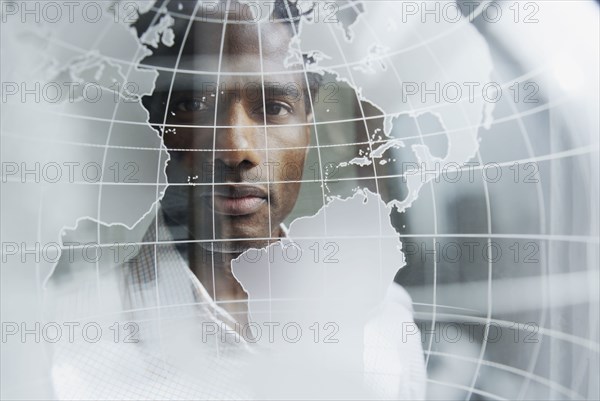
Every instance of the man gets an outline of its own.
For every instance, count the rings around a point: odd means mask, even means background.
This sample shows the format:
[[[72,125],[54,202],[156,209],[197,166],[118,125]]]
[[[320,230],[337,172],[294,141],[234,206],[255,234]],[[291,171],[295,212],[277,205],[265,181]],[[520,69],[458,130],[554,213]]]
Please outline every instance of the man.
[[[286,235],[282,221],[289,215],[297,200],[312,128],[312,109],[310,99],[314,98],[319,76],[313,73],[291,72],[284,64],[293,32],[288,16],[289,6],[284,2],[276,2],[272,19],[279,22],[256,24],[248,7],[236,2],[228,3],[229,13],[219,6],[220,15],[208,7],[227,4],[186,2],[181,14],[203,16],[210,10],[210,16],[222,22],[193,21],[180,51],[178,46],[160,48],[143,63],[174,69],[172,73],[160,73],[154,95],[143,102],[150,111],[150,122],[163,132],[164,141],[171,158],[166,169],[170,185],[161,202],[165,218],[176,240],[184,242],[178,247],[195,275],[216,301],[236,301],[245,299],[245,293],[231,273],[231,261],[248,248],[260,248]],[[176,36],[182,37],[189,20],[180,17],[175,23]],[[234,311],[244,310],[244,303],[226,302],[224,308]],[[139,29],[149,19],[149,15],[137,22]]]
[[[282,223],[296,205],[313,127],[313,103],[319,83],[319,75],[307,72],[302,64],[288,63],[290,43],[296,32],[300,11],[288,1],[275,1],[270,21],[256,22],[249,7],[234,1],[221,2],[215,14],[214,2],[163,2],[175,20],[171,26],[177,46],[160,46],[142,63],[159,71],[154,94],[142,100],[152,125],[159,131],[170,156],[166,171],[170,183],[135,256],[100,277],[103,301],[95,313],[122,322],[133,322],[134,344],[104,342],[56,348],[53,376],[59,398],[160,398],[337,397],[391,397],[418,398],[424,395],[424,371],[419,336],[412,336],[407,343],[393,346],[397,354],[386,355],[388,343],[400,342],[398,332],[389,334],[382,327],[391,322],[394,327],[413,320],[409,295],[396,285],[394,301],[387,305],[375,325],[371,325],[363,342],[363,320],[353,318],[354,310],[345,311],[351,322],[341,341],[316,347],[309,341],[299,348],[289,343],[275,349],[286,358],[262,360],[264,348],[253,347],[259,337],[255,330],[247,330],[252,322],[248,312],[248,294],[232,272],[232,262],[251,248],[262,249],[287,238],[287,229]],[[135,25],[140,35],[158,23],[163,13],[143,14]],[[363,345],[370,364],[362,367]],[[371,373],[370,385],[364,386],[362,376]],[[82,302],[77,298],[65,301],[65,305]],[[320,282],[308,280],[308,284],[319,288]],[[331,370],[348,368],[341,375]],[[311,266],[297,266],[308,272]],[[352,293],[358,288],[345,288]]]

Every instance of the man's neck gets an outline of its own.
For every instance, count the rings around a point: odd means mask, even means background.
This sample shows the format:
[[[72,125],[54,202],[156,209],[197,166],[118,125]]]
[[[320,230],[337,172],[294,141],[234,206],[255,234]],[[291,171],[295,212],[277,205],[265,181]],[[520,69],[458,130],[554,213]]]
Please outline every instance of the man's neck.
[[[247,323],[247,295],[239,282],[234,276],[232,272],[231,262],[240,255],[243,251],[229,253],[214,251],[221,249],[218,244],[209,245],[209,244],[192,243],[190,246],[189,263],[190,268],[215,301],[224,309],[230,313],[240,323]],[[280,225],[272,233],[273,240],[268,243],[275,242],[286,235]]]
[[[247,295],[241,285],[233,275],[231,268],[231,264],[232,260],[239,256],[239,253],[228,253],[214,252],[207,249],[199,244],[190,244],[190,252],[188,256],[189,267],[214,300],[220,306],[232,315],[235,320],[243,324],[247,322]]]
[[[239,282],[233,275],[231,265],[232,260],[238,257],[243,251],[229,253],[225,252],[220,252],[222,243],[201,243],[192,241],[195,236],[192,234],[194,230],[179,223],[165,213],[165,220],[172,234],[176,233],[174,229],[179,229],[179,235],[184,235],[189,241],[178,246],[178,250],[187,262],[190,269],[218,305],[231,314],[235,320],[242,324],[247,323],[247,295]],[[273,240],[268,242],[275,242],[287,235],[279,225],[271,234]],[[181,227],[185,227],[185,233],[181,231]]]

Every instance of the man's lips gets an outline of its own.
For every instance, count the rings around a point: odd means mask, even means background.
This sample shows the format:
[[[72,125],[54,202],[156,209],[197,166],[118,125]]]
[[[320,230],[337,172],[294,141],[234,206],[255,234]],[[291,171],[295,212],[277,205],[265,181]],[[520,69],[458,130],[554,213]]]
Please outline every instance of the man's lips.
[[[224,215],[237,216],[249,215],[256,212],[266,203],[268,198],[266,190],[260,187],[246,184],[228,185],[216,184],[214,188],[214,201],[213,198],[213,193],[210,191],[205,192],[202,196],[211,206],[215,213]]]

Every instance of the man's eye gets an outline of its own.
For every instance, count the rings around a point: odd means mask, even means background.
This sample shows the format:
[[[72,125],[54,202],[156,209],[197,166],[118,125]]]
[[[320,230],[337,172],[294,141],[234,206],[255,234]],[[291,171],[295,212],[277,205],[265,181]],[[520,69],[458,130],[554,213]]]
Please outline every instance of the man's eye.
[[[264,109],[266,114],[272,116],[285,116],[291,113],[291,108],[284,104],[277,102],[267,102]],[[262,106],[259,110],[259,114],[263,112]]]
[[[200,99],[196,98],[191,98],[193,99],[189,99],[182,101],[178,102],[175,106],[175,111],[188,112],[192,112],[203,111],[209,109],[206,103]]]

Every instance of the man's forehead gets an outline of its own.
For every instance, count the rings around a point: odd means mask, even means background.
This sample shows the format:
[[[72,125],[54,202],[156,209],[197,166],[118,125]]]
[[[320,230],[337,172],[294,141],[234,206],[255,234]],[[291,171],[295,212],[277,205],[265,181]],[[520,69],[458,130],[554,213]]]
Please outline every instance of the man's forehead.
[[[259,23],[247,22],[240,22],[233,24],[227,24],[223,30],[223,23],[200,21],[193,24],[183,48],[179,62],[178,69],[197,71],[251,73],[270,73],[286,71],[285,61],[288,56],[290,40],[292,36],[288,26],[282,23],[263,22]]]
[[[271,88],[271,94],[277,94],[277,88],[283,88],[287,95],[295,95],[289,91],[295,91],[305,87],[305,78],[303,74],[299,73],[254,74],[244,74],[230,73],[226,72],[221,74],[212,73],[208,74],[189,71],[182,71],[176,73],[175,79],[173,83],[173,91],[189,91],[208,94],[216,91],[218,82],[220,90],[231,91],[262,91],[263,86],[266,88]],[[169,90],[171,83],[165,81],[165,87],[156,90]]]

